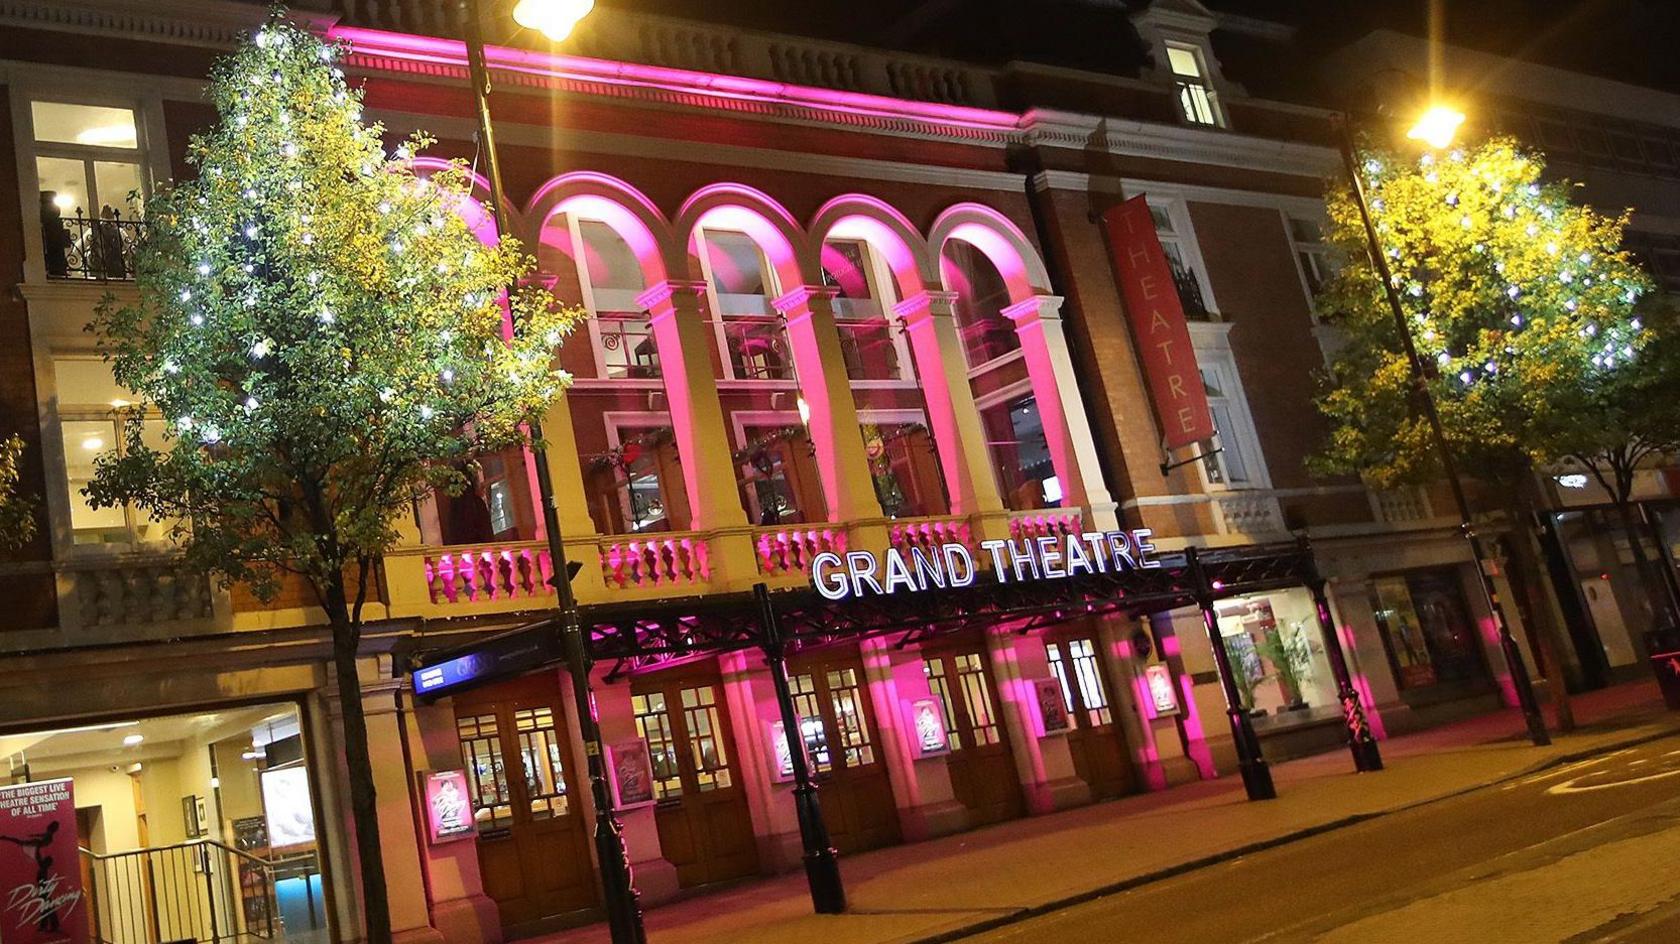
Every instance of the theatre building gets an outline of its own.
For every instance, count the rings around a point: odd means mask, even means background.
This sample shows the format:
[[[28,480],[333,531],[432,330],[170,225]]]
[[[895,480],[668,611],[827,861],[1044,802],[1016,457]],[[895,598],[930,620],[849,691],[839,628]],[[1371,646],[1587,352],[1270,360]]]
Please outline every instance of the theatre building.
[[[504,218],[535,257],[540,282],[591,316],[556,354],[577,381],[543,423],[561,528],[593,660],[592,687],[642,901],[800,865],[790,740],[805,750],[833,842],[844,855],[1234,772],[1237,752],[1226,708],[1233,694],[1273,760],[1344,742],[1338,656],[1377,736],[1511,703],[1510,678],[1446,504],[1424,491],[1374,494],[1355,481],[1312,479],[1303,466],[1322,434],[1310,397],[1334,331],[1314,315],[1310,292],[1329,267],[1319,195],[1335,160],[1321,111],[1250,97],[1220,69],[1220,44],[1253,28],[1180,0],[1103,14],[1153,55],[1122,74],[1016,61],[1002,67],[601,9],[562,50],[491,47],[492,107],[508,191]],[[98,938],[134,944],[243,934],[358,940],[354,851],[325,622],[301,585],[266,603],[182,572],[161,524],[132,509],[92,510],[81,494],[96,455],[119,447],[118,420],[146,407],[116,385],[82,329],[101,296],[132,294],[131,253],[152,187],[181,173],[187,136],[215,118],[201,96],[212,61],[262,20],[255,3],[16,0],[0,9],[0,282],[0,431],[26,438],[24,489],[43,498],[39,539],[0,562],[0,741],[15,783],[70,777]],[[361,662],[394,923],[404,940],[493,941],[589,919],[601,897],[571,682],[559,664],[417,694],[412,669],[553,616],[552,570],[528,453],[479,456],[471,494],[420,502],[382,566]],[[297,14],[348,46],[342,68],[365,87],[368,118],[440,138],[428,159],[482,160],[453,3],[336,1]],[[797,733],[788,732],[765,654],[785,653]],[[1163,360],[1155,316],[1177,348]],[[503,9],[488,35],[513,37]]]

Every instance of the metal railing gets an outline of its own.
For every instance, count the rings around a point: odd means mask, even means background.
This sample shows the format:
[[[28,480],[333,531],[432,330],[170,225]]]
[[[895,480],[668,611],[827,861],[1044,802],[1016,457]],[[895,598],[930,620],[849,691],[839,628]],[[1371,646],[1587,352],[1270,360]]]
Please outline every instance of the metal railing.
[[[168,944],[189,941],[213,944],[279,940],[283,933],[275,882],[278,868],[296,868],[291,859],[275,863],[206,838],[171,845],[106,854],[81,850],[91,888],[87,889],[94,940],[103,944]]]
[[[130,280],[135,278],[135,251],[145,224],[139,219],[123,219],[119,211],[107,209],[110,215],[89,219],[79,207],[74,217],[50,216],[42,220],[43,252],[48,276],[55,279]]]
[[[1192,320],[1210,320],[1211,314],[1206,304],[1199,280],[1194,273],[1187,268],[1181,268],[1177,265],[1172,265],[1172,275],[1176,290],[1186,317]]]

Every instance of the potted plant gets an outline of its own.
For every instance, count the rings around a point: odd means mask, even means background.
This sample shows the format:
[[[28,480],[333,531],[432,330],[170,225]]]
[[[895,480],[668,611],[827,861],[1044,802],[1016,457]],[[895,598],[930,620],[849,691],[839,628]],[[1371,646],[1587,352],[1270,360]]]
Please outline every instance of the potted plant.
[[[1311,651],[1305,636],[1296,627],[1287,633],[1282,630],[1274,629],[1266,633],[1256,646],[1259,653],[1273,666],[1285,698],[1285,710],[1295,711],[1307,708],[1301,683],[1310,667]]]

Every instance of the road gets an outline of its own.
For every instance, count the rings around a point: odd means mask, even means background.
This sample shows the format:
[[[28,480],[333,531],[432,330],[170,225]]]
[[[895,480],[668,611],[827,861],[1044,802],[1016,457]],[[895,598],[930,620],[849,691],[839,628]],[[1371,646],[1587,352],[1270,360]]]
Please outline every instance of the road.
[[[1680,941],[1680,737],[1671,737],[1603,755],[1092,901],[964,939],[967,944],[1081,944],[1085,942],[1184,944],[1674,944]]]

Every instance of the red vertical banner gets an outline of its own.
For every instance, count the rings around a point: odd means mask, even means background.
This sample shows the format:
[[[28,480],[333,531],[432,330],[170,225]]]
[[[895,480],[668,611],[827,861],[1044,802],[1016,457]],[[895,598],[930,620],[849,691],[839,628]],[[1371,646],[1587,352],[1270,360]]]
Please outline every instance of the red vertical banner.
[[[79,857],[79,841],[71,779],[0,786],[0,940],[8,944],[87,944],[89,931]]]
[[[1160,244],[1147,201],[1139,195],[1102,214],[1113,262],[1156,413],[1162,426],[1166,447],[1172,449],[1212,438],[1215,431],[1171,266]]]

